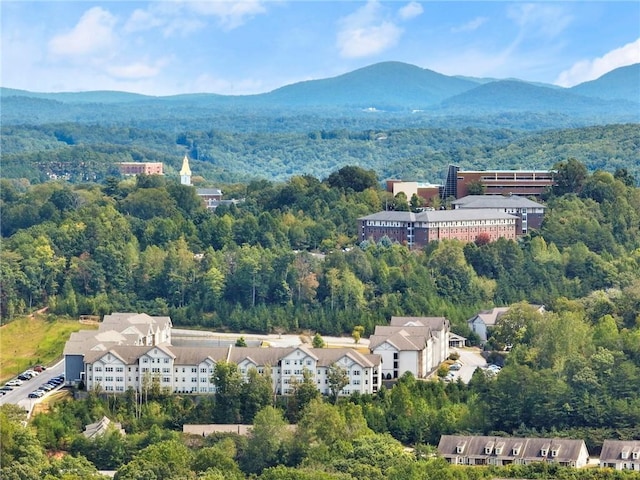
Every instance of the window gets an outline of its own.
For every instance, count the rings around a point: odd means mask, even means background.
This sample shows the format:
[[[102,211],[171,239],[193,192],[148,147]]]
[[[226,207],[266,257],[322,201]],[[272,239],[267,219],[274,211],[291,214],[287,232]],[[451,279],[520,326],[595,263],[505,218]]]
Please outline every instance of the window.
[[[144,357],[143,359],[143,363],[148,363],[148,358]]]
[[[115,371],[120,373],[124,371],[124,368],[122,367],[116,367],[116,370]]]
[[[105,372],[113,372],[114,370],[114,368],[112,367],[105,367]]]
[[[94,369],[94,371],[99,372],[103,371],[102,370],[102,367],[100,366],[95,366]]]
[[[196,377],[192,377],[191,380],[192,383],[197,383],[197,379]]]
[[[200,371],[202,373],[207,373],[207,369],[205,368],[201,368]]]
[[[160,373],[160,368],[158,367],[154,367],[151,369],[153,373]]]
[[[102,377],[100,376],[96,376],[95,379],[96,382],[100,382],[102,381]]]
[[[105,390],[108,391],[112,391],[114,390],[113,386],[107,385],[106,387],[105,385]]]
[[[115,378],[116,382],[122,382],[124,381],[124,377],[117,377]]]
[[[165,383],[169,383],[171,381],[170,377],[163,377],[162,380]]]
[[[170,368],[162,368],[162,372],[165,373],[170,373]]]
[[[113,382],[113,377],[111,376],[106,376],[105,379],[106,382]]]
[[[165,358],[164,361],[165,364],[168,364],[169,363],[169,359],[167,358]]]

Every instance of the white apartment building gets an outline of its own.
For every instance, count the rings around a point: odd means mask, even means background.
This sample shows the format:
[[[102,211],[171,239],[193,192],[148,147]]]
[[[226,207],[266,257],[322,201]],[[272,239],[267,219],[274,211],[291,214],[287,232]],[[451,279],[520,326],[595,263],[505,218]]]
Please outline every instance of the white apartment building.
[[[107,392],[122,393],[131,388],[140,392],[151,386],[156,381],[162,389],[176,393],[191,394],[211,394],[216,392],[212,379],[216,363],[220,361],[236,363],[241,374],[246,377],[252,367],[262,374],[270,374],[274,393],[280,395],[292,394],[295,382],[301,382],[306,369],[322,394],[330,394],[328,373],[333,364],[343,368],[350,380],[339,395],[349,395],[355,392],[376,393],[380,384],[381,358],[378,354],[364,354],[350,348],[322,349],[308,348],[304,346],[279,348],[243,347],[205,347],[173,346],[166,340],[171,338],[169,317],[152,317],[142,314],[115,314],[102,323],[98,332],[83,332],[79,335],[73,335],[65,347],[65,369],[67,380],[76,383],[82,381],[88,390],[97,388]],[[162,333],[153,328],[132,327],[132,321],[140,322],[143,317],[149,325],[169,325],[169,331]]]

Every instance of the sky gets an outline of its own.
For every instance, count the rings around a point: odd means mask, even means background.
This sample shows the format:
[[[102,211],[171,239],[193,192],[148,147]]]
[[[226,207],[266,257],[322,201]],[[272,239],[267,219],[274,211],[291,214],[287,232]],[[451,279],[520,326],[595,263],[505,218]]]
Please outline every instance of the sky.
[[[503,2],[497,1],[376,1],[253,0],[235,1],[207,0],[200,1],[176,0],[133,2],[116,0],[99,2],[0,0],[1,86],[40,92],[115,90],[158,96],[188,93],[210,93],[240,95],[260,93],[300,81],[333,77],[382,61],[400,61],[448,75],[518,79],[555,84],[566,87],[594,79],[618,67],[640,62],[640,1]]]

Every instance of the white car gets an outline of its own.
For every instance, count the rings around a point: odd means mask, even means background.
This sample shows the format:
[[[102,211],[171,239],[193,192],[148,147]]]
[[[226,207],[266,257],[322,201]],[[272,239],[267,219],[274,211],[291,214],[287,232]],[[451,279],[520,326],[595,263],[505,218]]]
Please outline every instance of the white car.
[[[15,379],[10,381],[5,385],[12,386],[21,386],[23,383],[23,381],[18,379]]]

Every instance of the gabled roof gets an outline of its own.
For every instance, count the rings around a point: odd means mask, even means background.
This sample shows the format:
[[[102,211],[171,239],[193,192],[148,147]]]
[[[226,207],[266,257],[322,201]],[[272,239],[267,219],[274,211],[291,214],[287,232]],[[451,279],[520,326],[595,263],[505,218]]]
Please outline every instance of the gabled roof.
[[[185,365],[196,365],[208,359],[212,360],[213,362],[228,361],[229,347],[201,347],[171,346],[170,349],[175,354],[174,366]]]
[[[112,423],[108,417],[104,416],[97,422],[93,423],[86,426],[83,435],[87,438],[94,438],[103,434],[106,433],[110,426],[120,431],[121,435],[125,433],[120,423]]]
[[[510,307],[496,307],[489,310],[485,310],[481,311],[469,320],[469,322],[473,322],[477,319],[483,322],[486,326],[491,326],[495,325],[500,316],[509,311]]]
[[[627,456],[625,460],[634,461],[632,453],[637,452],[639,459],[635,459],[640,462],[640,440],[604,440],[600,456],[600,462],[613,462],[622,460],[622,453],[625,452]]]
[[[439,454],[446,457],[456,456],[485,458],[492,457],[505,458],[520,458],[532,461],[553,460],[559,462],[576,462],[586,450],[586,446],[583,440],[555,438],[511,437],[481,436],[442,435],[438,447]]]
[[[431,336],[431,330],[427,327],[408,326],[404,327],[386,326],[377,326],[374,333],[369,340],[369,347],[371,351],[386,342],[393,346],[400,351],[419,351],[425,348],[428,340]]]
[[[433,330],[438,330],[447,329],[449,322],[445,317],[416,317],[396,316],[392,316],[390,322],[390,326],[418,326],[427,327]]]

